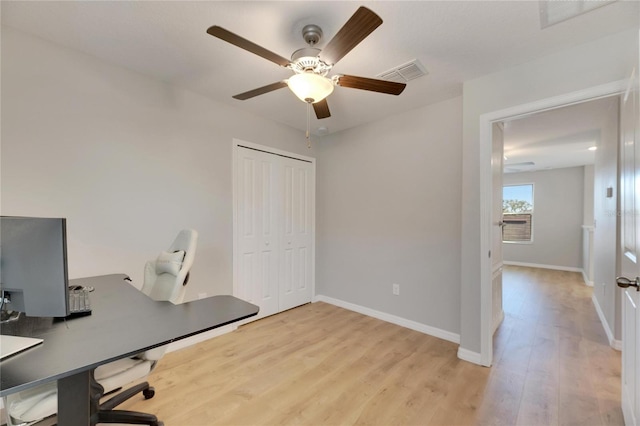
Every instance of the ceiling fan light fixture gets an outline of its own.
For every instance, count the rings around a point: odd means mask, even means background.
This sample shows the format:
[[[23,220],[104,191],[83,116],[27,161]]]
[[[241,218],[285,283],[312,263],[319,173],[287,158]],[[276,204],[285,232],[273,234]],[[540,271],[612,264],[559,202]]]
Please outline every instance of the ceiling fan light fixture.
[[[333,92],[334,86],[333,82],[329,79],[323,76],[317,74],[306,72],[308,73],[299,73],[289,78],[287,82],[288,86],[295,95],[301,100],[306,103],[315,103],[323,100]]]

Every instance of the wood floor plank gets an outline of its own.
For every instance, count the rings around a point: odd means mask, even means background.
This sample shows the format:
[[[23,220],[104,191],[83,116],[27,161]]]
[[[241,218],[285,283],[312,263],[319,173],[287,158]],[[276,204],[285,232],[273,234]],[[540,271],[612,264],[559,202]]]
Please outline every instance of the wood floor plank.
[[[580,274],[520,267],[506,267],[504,274],[504,302],[505,318],[494,338],[495,364],[489,369],[457,359],[458,345],[324,303],[310,304],[244,325],[236,331],[166,355],[148,379],[156,387],[156,396],[147,402],[140,397],[127,402],[119,408],[154,412],[169,426],[230,425],[496,425],[622,425],[620,405],[620,353],[610,348],[591,300],[591,289],[583,284]]]
[[[559,405],[558,384],[557,380],[549,379],[539,379],[534,376],[527,376],[522,395],[521,403],[518,410],[518,415],[515,424],[525,426],[550,426],[559,424]]]

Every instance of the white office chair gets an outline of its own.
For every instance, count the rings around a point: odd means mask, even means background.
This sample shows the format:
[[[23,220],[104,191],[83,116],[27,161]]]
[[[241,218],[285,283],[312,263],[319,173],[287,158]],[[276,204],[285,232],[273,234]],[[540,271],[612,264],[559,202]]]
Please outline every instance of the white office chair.
[[[194,230],[182,230],[167,252],[162,252],[156,260],[147,262],[145,266],[144,284],[141,291],[157,301],[169,301],[175,304],[182,302],[189,277],[189,272],[195,257],[198,233]],[[36,388],[10,395],[5,398],[5,406],[8,426],[23,426],[30,425],[57,413],[57,384],[53,382]],[[131,358],[125,358],[97,367],[94,371],[94,379],[104,389],[101,396],[119,389],[135,381],[143,379],[149,374],[166,351],[166,347],[160,347],[145,352]],[[113,409],[142,391],[146,400],[154,396],[155,391],[146,381],[122,391],[100,405],[93,423],[116,423],[162,425],[154,415]]]

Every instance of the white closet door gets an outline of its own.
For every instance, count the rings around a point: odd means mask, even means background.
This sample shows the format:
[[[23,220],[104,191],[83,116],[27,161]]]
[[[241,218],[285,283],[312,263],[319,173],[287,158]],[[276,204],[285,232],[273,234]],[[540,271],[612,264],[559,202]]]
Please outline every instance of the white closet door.
[[[282,240],[281,245],[280,268],[280,307],[281,311],[310,302],[312,293],[313,259],[313,242],[312,227],[314,175],[311,163],[281,157],[282,165],[282,179],[283,187],[281,231]]]
[[[236,224],[237,228],[236,269],[236,282],[234,292],[236,296],[260,306],[259,318],[279,312],[278,277],[278,227],[279,205],[277,201],[281,196],[279,192],[279,172],[278,157],[257,151],[246,149],[237,149],[237,182],[236,205],[237,211]]]
[[[234,201],[235,205],[234,238],[234,295],[261,307],[259,314],[251,320],[263,317],[310,302],[313,290],[314,258],[314,217],[315,187],[314,164],[311,159],[296,159],[283,152],[271,153],[265,152],[268,148],[253,144],[246,148],[239,144],[234,147],[235,156]]]

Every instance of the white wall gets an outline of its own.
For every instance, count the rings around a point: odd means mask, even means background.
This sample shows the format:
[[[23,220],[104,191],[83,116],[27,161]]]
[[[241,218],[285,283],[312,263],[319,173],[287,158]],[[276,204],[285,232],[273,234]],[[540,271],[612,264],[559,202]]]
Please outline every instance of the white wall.
[[[616,339],[621,337],[620,325],[616,326],[616,305],[620,307],[620,297],[615,281],[617,268],[616,267],[618,246],[617,231],[618,222],[617,218],[618,184],[618,147],[619,103],[614,101],[603,124],[596,154],[594,169],[594,217],[595,221],[594,238],[594,295],[605,319],[605,326]],[[607,188],[612,188],[612,197],[607,197]],[[620,318],[620,311],[617,315]]]
[[[503,174],[503,185],[534,184],[534,192],[532,228],[533,238],[531,243],[503,243],[503,261],[508,262],[528,263],[577,270],[582,269],[582,237],[584,185],[584,166],[541,171]]]
[[[3,215],[57,216],[68,218],[69,264],[71,278],[118,272],[128,273],[136,283],[141,283],[144,262],[168,247],[180,229],[190,227],[200,231],[199,244],[186,299],[196,298],[198,293],[219,294],[232,292],[232,138],[237,138],[315,157],[315,153],[307,149],[303,133],[257,117],[94,58],[32,37],[2,26],[2,118],[1,183]]]
[[[461,170],[461,98],[456,98],[326,137],[319,145],[318,164],[317,179],[317,293],[454,333],[459,333]],[[392,282],[401,285],[400,296],[392,296]]]
[[[583,272],[586,285],[592,286],[594,277],[594,230],[593,226],[594,222],[594,164],[584,166],[584,196],[583,219]]]
[[[633,66],[633,59],[628,53],[632,51],[637,31],[632,29],[566,50],[505,70],[465,82],[463,88],[463,133],[462,230],[461,305],[461,346],[464,350],[479,353],[481,344],[481,304],[480,289],[481,257],[480,234],[481,227],[480,184],[480,132],[479,120],[481,115],[543,99],[561,95],[623,79]]]
[[[583,212],[583,225],[592,226],[594,218],[594,166],[595,165],[592,164],[584,166],[584,196],[583,203],[584,201]]]

